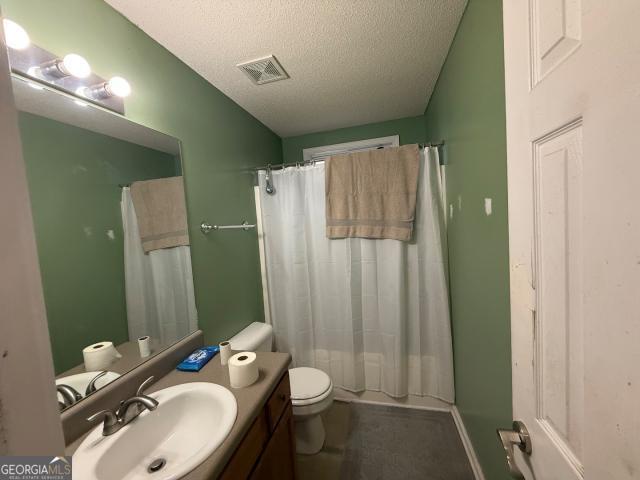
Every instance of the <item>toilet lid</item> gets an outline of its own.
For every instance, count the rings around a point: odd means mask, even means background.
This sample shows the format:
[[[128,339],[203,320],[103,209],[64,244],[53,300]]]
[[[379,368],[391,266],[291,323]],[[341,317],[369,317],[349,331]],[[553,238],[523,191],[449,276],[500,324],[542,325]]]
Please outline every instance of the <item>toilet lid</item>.
[[[313,398],[321,395],[331,388],[331,381],[328,375],[324,372],[318,369],[306,367],[297,367],[289,370],[289,374],[291,390],[291,400],[304,400]]]

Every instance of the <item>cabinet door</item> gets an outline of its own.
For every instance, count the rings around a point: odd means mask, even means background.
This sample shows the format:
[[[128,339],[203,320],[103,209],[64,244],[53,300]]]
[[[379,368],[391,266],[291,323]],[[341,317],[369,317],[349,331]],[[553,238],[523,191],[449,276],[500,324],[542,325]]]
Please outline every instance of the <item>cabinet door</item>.
[[[296,479],[295,470],[295,451],[292,410],[289,405],[282,417],[250,478],[253,480],[292,480]]]
[[[267,419],[265,414],[262,412],[254,422],[249,431],[245,436],[240,445],[230,460],[220,478],[220,480],[236,480],[248,478],[257,460],[260,456],[269,437]]]
[[[274,431],[286,407],[291,408],[291,400],[289,375],[286,372],[282,379],[274,391],[266,405],[267,418],[270,432]]]

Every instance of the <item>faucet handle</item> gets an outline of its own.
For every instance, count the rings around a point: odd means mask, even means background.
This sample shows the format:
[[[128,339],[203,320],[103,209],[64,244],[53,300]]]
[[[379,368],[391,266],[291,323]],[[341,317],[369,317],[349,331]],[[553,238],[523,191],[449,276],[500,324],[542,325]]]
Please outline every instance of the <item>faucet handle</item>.
[[[94,414],[87,418],[87,422],[93,422],[98,419],[103,418],[105,427],[113,425],[117,423],[117,417],[112,411],[108,410],[103,410]]]
[[[155,377],[151,376],[145,380],[138,388],[136,394],[136,396],[144,396],[144,390],[148,388],[150,385],[154,383]]]
[[[116,432],[121,426],[115,413],[110,410],[103,410],[94,414],[87,418],[87,421],[92,422],[103,417],[104,421],[103,422],[102,435],[106,436]]]

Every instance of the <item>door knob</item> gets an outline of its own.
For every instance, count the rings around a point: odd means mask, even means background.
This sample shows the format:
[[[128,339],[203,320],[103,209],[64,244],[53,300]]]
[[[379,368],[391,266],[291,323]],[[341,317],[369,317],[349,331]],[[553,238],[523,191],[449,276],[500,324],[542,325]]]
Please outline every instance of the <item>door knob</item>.
[[[497,430],[497,434],[505,451],[509,472],[512,477],[518,479],[523,479],[525,478],[515,462],[514,453],[514,446],[516,446],[523,452],[529,455],[532,453],[532,446],[529,433],[523,422],[519,421],[513,421],[513,430],[499,429]]]

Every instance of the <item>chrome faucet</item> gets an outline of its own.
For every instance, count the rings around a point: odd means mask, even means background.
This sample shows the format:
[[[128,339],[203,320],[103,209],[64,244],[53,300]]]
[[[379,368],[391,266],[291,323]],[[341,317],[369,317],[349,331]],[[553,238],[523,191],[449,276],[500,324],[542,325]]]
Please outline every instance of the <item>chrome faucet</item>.
[[[90,394],[97,390],[96,385],[96,381],[107,374],[107,371],[102,371],[96,375],[89,383],[86,388],[85,392],[85,396]]]
[[[107,436],[111,435],[132,421],[146,409],[152,411],[156,409],[159,404],[157,400],[144,394],[144,390],[155,380],[152,375],[142,383],[138,388],[135,396],[121,402],[117,411],[105,410],[98,412],[87,418],[87,421],[92,422],[99,418],[103,418],[103,436]]]
[[[72,405],[83,398],[81,394],[71,386],[63,384],[56,385],[57,392],[62,396],[63,400],[62,402],[58,401],[60,410],[62,410]]]

